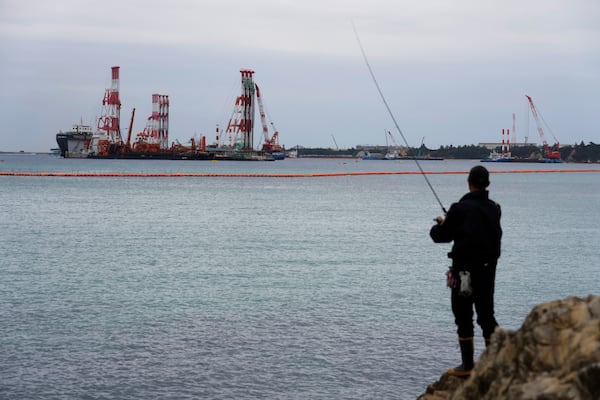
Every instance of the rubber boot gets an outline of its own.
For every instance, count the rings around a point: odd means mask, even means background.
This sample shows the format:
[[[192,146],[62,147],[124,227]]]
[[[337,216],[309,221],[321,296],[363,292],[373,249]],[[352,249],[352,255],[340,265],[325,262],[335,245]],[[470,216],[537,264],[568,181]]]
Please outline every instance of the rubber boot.
[[[462,364],[456,367],[448,369],[448,374],[450,375],[460,377],[468,377],[470,374],[474,366],[474,341],[473,337],[467,338],[459,337],[459,342],[461,353]]]

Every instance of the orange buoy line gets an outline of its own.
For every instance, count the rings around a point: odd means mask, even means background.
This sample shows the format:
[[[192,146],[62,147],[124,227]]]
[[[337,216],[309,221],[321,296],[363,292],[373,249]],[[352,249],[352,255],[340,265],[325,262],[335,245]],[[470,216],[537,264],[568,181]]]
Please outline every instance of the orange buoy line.
[[[310,173],[144,173],[94,172],[39,172],[17,171],[0,171],[0,176],[41,177],[249,177],[290,178],[317,177],[355,176],[376,175],[418,175],[422,174],[420,171],[366,171],[344,172]],[[599,173],[600,169],[553,169],[541,170],[522,169],[518,170],[491,170],[490,173],[589,173]],[[468,171],[424,171],[423,174],[433,175],[447,175],[468,174]]]

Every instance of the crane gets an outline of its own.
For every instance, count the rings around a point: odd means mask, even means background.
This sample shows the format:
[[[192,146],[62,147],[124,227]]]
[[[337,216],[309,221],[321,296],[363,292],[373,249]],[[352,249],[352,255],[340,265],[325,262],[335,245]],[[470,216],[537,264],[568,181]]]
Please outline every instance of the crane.
[[[136,109],[134,108],[133,107],[129,126],[128,130],[128,134],[127,139],[125,146],[123,150],[126,152],[130,152],[131,150],[131,138],[133,123]]]
[[[275,128],[274,124],[271,121],[271,125],[274,131],[273,135],[269,138],[269,130],[267,125],[265,112],[262,99],[258,85],[255,84],[256,92],[256,97],[259,108],[259,112],[261,120],[264,139],[264,143],[262,147],[262,150],[269,153],[282,152],[283,150],[282,146],[279,144],[278,140],[279,132]]]
[[[398,149],[402,146],[399,146],[392,134],[389,130],[386,130],[386,133],[390,140],[394,148]]]
[[[555,144],[552,149],[548,146],[540,120],[538,114],[537,110],[535,106],[531,97],[527,95],[525,95],[528,101],[533,115],[536,122],[538,133],[542,141],[543,146],[544,154],[547,159],[557,160],[561,160],[561,155],[559,150],[559,145],[558,140]]]
[[[512,113],[512,123],[513,121],[512,128],[512,142],[515,147],[517,143],[516,128],[516,117],[515,113]]]
[[[388,141],[388,137],[390,142],[391,140],[392,145],[392,149],[388,149],[388,151],[384,157],[386,159],[396,159],[404,157],[406,155],[406,151],[397,143],[394,137],[390,131],[386,129],[386,144]]]

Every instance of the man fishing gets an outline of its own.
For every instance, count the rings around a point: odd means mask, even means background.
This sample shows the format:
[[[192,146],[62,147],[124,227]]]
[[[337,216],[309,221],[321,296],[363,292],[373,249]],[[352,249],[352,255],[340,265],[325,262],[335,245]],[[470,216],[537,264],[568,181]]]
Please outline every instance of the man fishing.
[[[446,216],[436,218],[437,224],[432,227],[430,234],[435,243],[455,241],[449,257],[453,259],[451,269],[448,274],[449,285],[452,289],[452,308],[457,326],[462,359],[462,364],[449,370],[450,374],[457,376],[469,376],[474,364],[473,357],[474,350],[473,335],[473,305],[477,312],[477,321],[483,331],[483,335],[487,345],[494,330],[498,325],[494,316],[494,304],[493,300],[496,264],[500,254],[500,244],[502,233],[500,222],[501,213],[500,206],[488,198],[489,172],[482,165],[472,168],[468,177],[469,193],[463,196],[458,203],[453,204],[447,213],[446,210],[418,161],[414,158],[416,164],[426,182]],[[353,23],[355,35],[366,65],[376,88],[396,128],[407,147],[410,147],[395,118],[378,83],[362,45],[356,28]]]
[[[447,371],[451,375],[465,377],[470,375],[474,365],[474,344],[473,305],[477,314],[477,322],[481,327],[486,346],[488,345],[492,334],[498,325],[494,315],[494,291],[496,266],[500,253],[502,231],[500,223],[501,213],[500,206],[488,197],[489,171],[482,166],[475,166],[470,171],[468,178],[469,191],[456,203],[452,204],[445,217],[436,218],[437,224],[431,228],[430,235],[434,242],[439,243],[453,242],[452,250],[447,256],[452,259],[452,265],[447,274],[447,282],[451,290],[451,303],[457,329],[461,354],[462,364]]]

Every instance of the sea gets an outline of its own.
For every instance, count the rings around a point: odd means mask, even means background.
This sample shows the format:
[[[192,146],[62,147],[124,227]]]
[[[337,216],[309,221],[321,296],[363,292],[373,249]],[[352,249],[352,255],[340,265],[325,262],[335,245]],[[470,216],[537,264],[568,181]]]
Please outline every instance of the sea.
[[[445,282],[450,244],[434,244],[428,235],[434,219],[467,191],[466,173],[478,160],[403,161],[298,158],[270,162],[65,159],[46,154],[0,154],[0,172],[91,174],[114,176],[0,176],[0,399],[415,399],[448,368],[460,363],[456,332]],[[600,295],[600,167],[596,164],[543,164],[485,163],[491,172],[490,197],[501,205],[504,234],[496,281],[496,317],[503,329],[518,329],[534,305],[571,296]],[[484,350],[483,339],[476,327],[476,357]]]

